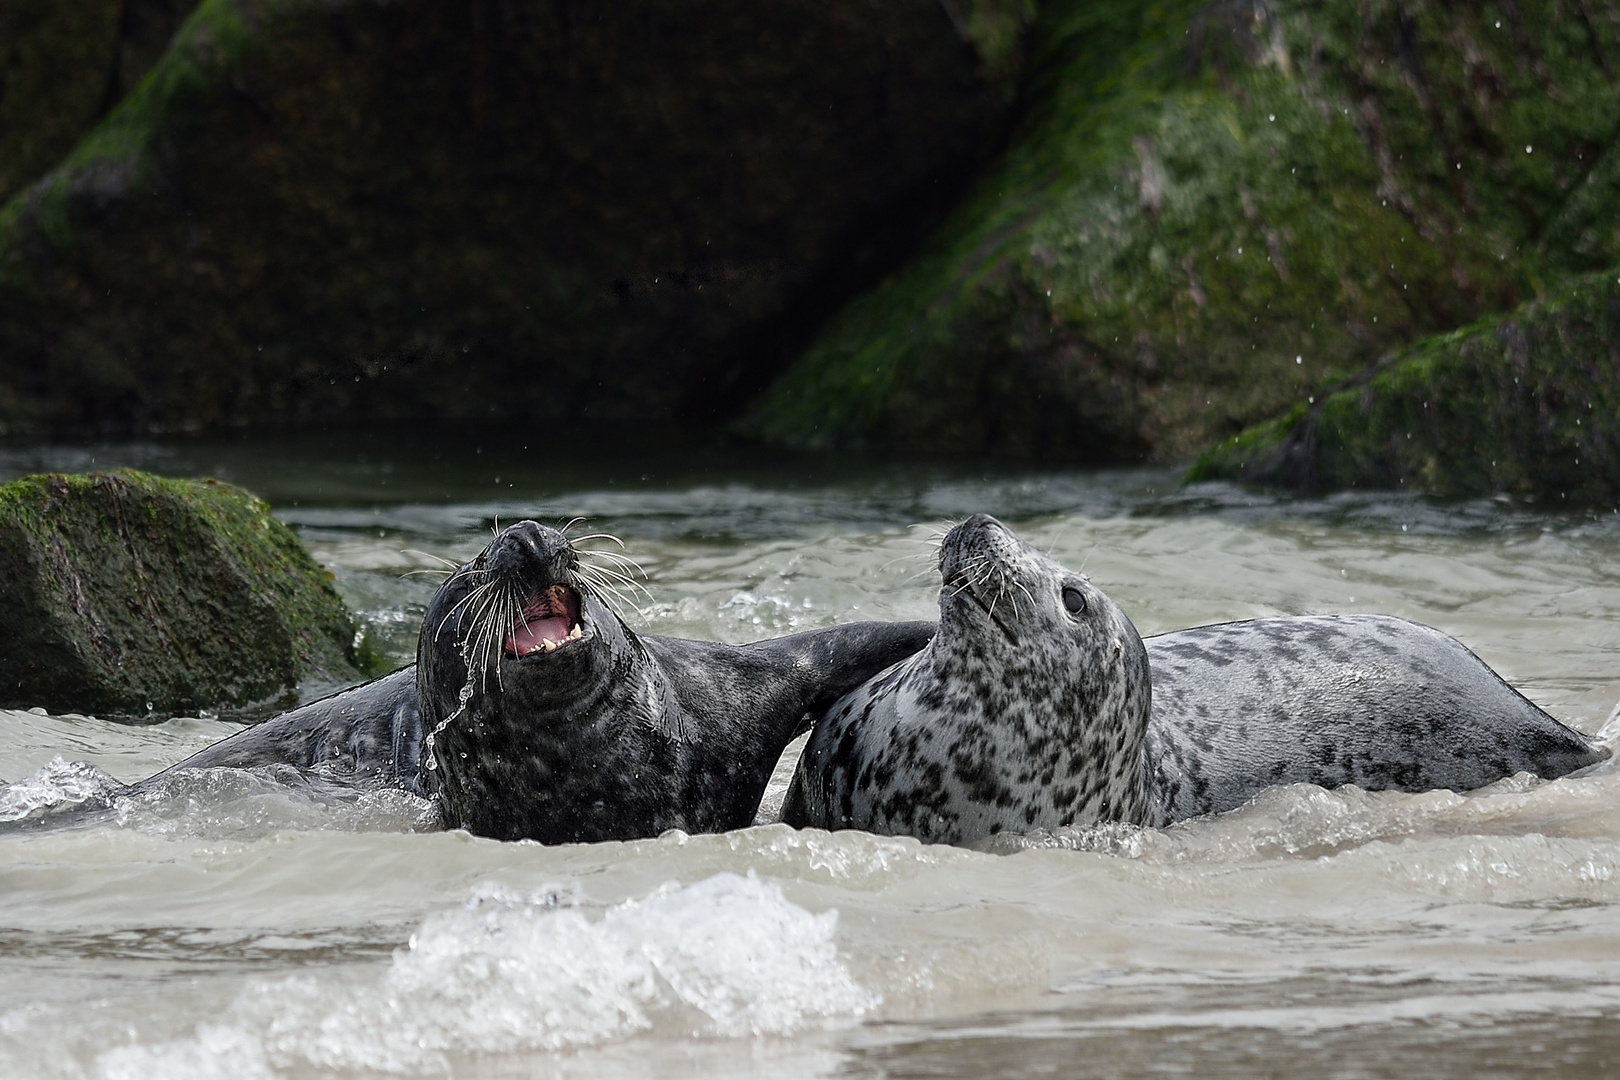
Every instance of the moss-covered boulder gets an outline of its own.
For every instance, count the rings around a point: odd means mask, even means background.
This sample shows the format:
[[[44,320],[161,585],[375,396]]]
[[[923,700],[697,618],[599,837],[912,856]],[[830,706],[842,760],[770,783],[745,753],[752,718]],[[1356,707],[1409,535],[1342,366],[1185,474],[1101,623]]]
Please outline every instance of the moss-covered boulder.
[[[317,563],[261,500],[219,481],[176,481],[127,470],[93,475],[35,475],[0,486],[0,707],[40,707],[120,718],[157,719],[198,709],[250,705],[286,695],[302,681],[356,682],[366,661],[358,628]]]
[[[132,89],[163,51],[195,0],[3,0],[0,4],[0,202],[51,169],[97,121]]]
[[[1351,376],[1394,348],[1514,307],[1576,273],[1620,260],[1620,149],[1612,141],[1620,121],[1620,11],[1612,3],[1560,0],[1457,4],[1426,0],[1167,0],[1145,3],[1048,0],[1033,33],[1027,111],[1003,156],[981,176],[920,257],[842,311],[745,420],[744,429],[781,443],[1042,455],[1084,460],[1180,459],[1286,409],[1326,382]]]
[[[1620,276],[1607,272],[1593,275],[1513,313],[1418,343],[1343,385],[1305,401],[1284,416],[1244,432],[1204,454],[1188,476],[1190,480],[1231,478],[1310,492],[1350,488],[1402,488],[1449,496],[1509,493],[1547,500],[1620,505]]]
[[[523,422],[513,441],[545,453],[561,428],[589,418],[679,425],[707,420],[776,371],[783,352],[826,308],[868,278],[1000,139],[1015,93],[1031,0],[594,0],[562,4],[388,0],[202,0],[148,76],[56,169],[0,208],[0,421],[14,431],[177,428],[348,418],[433,417]]]

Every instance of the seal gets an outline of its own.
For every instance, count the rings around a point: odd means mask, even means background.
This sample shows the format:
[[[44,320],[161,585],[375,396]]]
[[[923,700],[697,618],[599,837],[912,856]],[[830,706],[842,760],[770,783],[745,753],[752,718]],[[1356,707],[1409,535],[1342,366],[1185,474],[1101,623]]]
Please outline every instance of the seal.
[[[444,824],[491,838],[557,843],[650,837],[669,829],[711,833],[749,825],[783,748],[839,697],[925,644],[934,631],[931,623],[855,623],[739,646],[634,633],[609,605],[614,564],[592,564],[557,530],[528,520],[506,528],[476,557],[450,574],[428,606],[418,643],[417,663],[367,685],[303,707],[206,749],[174,768],[245,767],[284,762],[365,783],[397,785],[438,800]]]
[[[817,725],[796,770],[782,813],[788,824],[909,835],[931,842],[966,843],[997,833],[1119,821],[1151,826],[1235,808],[1268,786],[1295,782],[1396,790],[1471,789],[1522,771],[1553,778],[1602,760],[1608,753],[1527,701],[1460,643],[1437,630],[1383,615],[1313,616],[1220,624],[1142,640],[1118,607],[1086,579],[1034,550],[989,516],[977,515],[951,530],[941,546],[940,630],[928,647],[840,699]]]
[[[1144,751],[1151,703],[1149,659],[1141,638],[1125,614],[1089,580],[1036,551],[991,517],[977,514],[951,529],[940,546],[939,630],[927,647],[836,702],[812,732],[783,805],[783,821],[793,825],[913,836],[926,842],[963,844],[999,832],[1116,821],[1147,822],[1155,813]]]
[[[319,772],[326,778],[359,787],[393,786],[430,799],[436,791],[432,774],[422,768],[423,732],[416,683],[417,664],[411,664],[364,685],[350,688],[276,716],[214,744],[158,775],[200,768],[253,768],[281,763]]]
[[[1389,615],[1356,614],[1270,618],[1198,627],[1146,639],[1153,672],[1153,709],[1146,747],[1162,822],[1233,809],[1270,785],[1304,782],[1329,788],[1350,784],[1369,790],[1471,790],[1521,772],[1553,779],[1604,760],[1610,752],[1553,718],[1520,694],[1462,643],[1438,630]]]

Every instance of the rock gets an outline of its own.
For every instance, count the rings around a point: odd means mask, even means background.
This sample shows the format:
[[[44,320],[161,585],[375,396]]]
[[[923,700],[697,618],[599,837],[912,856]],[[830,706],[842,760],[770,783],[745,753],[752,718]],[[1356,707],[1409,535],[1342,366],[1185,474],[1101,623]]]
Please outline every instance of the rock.
[[[1325,383],[1350,377],[1395,348],[1515,307],[1581,272],[1620,261],[1615,133],[1620,124],[1620,10],[1607,3],[1522,2],[1494,6],[1245,0],[1150,5],[1051,0],[1033,29],[1026,111],[1004,154],[985,170],[916,260],[841,311],[741,422],[741,430],[788,445],[1003,454],[1084,461],[1179,460],[1287,409]]]
[[[108,109],[128,93],[161,53],[195,0],[6,0],[0,3],[0,202],[6,199],[55,165]]]
[[[357,627],[320,567],[262,501],[227,484],[163,479],[130,470],[95,474],[31,476],[0,486],[0,707],[43,706],[53,712],[78,711],[110,718],[148,720],[206,708],[247,706],[287,696],[306,680],[329,684],[354,682],[374,663]]]
[[[528,453],[556,452],[560,433],[588,419],[651,426],[706,423],[769,379],[806,326],[886,265],[1001,137],[1014,98],[1031,0],[647,0],[520,4],[481,0],[203,0],[147,77],[54,170],[0,208],[0,422],[19,431],[145,431],[337,418],[518,421]]]
[[[1401,488],[1454,497],[1506,493],[1548,501],[1615,506],[1620,500],[1620,276],[1603,271],[1508,315],[1417,343],[1337,389],[1215,447],[1200,458],[1187,479],[1239,479],[1312,493],[1347,488]]]

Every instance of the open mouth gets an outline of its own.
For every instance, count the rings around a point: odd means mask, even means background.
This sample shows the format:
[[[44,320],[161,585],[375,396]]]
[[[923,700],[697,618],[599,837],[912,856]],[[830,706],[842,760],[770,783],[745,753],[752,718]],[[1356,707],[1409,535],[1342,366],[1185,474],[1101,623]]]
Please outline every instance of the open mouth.
[[[525,605],[504,644],[506,655],[519,659],[539,654],[548,654],[570,646],[582,638],[583,630],[580,620],[580,600],[575,590],[566,585],[556,584],[532,596]]]

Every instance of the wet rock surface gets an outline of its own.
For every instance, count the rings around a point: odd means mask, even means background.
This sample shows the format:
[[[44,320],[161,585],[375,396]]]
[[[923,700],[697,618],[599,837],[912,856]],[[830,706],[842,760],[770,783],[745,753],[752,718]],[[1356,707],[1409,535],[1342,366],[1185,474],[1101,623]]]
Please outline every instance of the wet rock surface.
[[[343,684],[359,680],[372,661],[354,622],[318,565],[264,503],[237,488],[214,481],[167,480],[129,470],[85,475],[48,474],[22,478],[0,487],[0,707],[36,707],[133,720],[159,720],[180,712],[237,708],[287,699],[302,681]]]
[[[1348,488],[1406,488],[1450,497],[1506,493],[1554,502],[1612,505],[1620,491],[1620,279],[1604,271],[1504,316],[1418,343],[1285,415],[1244,432],[1201,456],[1189,479],[1237,479],[1310,493]]]
[[[203,0],[145,79],[63,161],[0,208],[0,421],[14,431],[142,431],[356,417],[514,420],[556,430],[584,419],[679,425],[706,421],[770,377],[814,320],[892,260],[1000,138],[1016,89],[1028,0],[896,0],[882,4],[700,0],[670,3],[444,4],[423,0]]]
[[[1004,155],[985,171],[917,259],[842,311],[743,422],[745,430],[792,445],[863,447],[1103,461],[1184,459],[1252,424],[1272,418],[1407,344],[1516,307],[1620,258],[1614,222],[1620,9],[1608,3],[1500,5],[1186,2],[1155,5],[1055,2],[1045,3],[1033,33],[1025,112]]]
[[[92,126],[132,88],[159,57],[195,0],[6,0],[0,4],[0,200],[4,200],[55,165]]]

